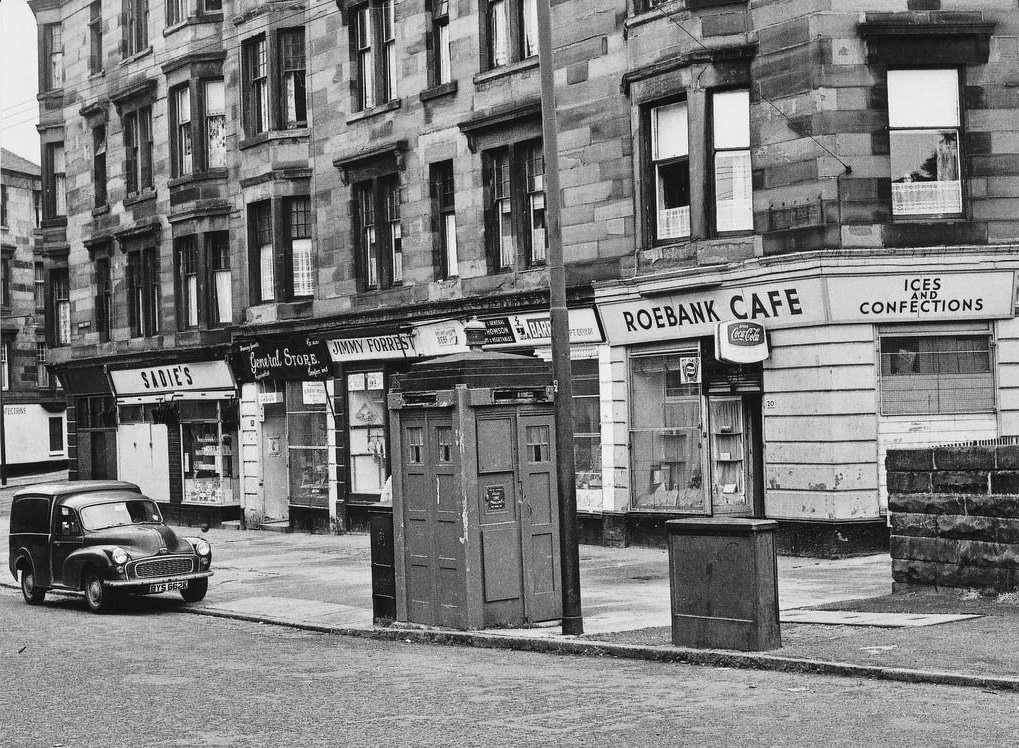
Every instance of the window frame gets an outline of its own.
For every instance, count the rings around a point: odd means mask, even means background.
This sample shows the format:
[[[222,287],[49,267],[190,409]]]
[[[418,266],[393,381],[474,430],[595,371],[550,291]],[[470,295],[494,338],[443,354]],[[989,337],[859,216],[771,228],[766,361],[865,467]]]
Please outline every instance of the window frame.
[[[165,18],[165,23],[167,28],[173,27],[183,24],[187,21],[189,8],[189,0],[164,0]]]
[[[752,140],[750,128],[752,102],[748,85],[739,87],[714,89],[709,92],[709,117],[706,134],[709,144],[709,159],[708,163],[711,224],[715,235],[724,236],[752,233],[754,229],[754,219],[753,202],[754,197],[752,173]],[[746,172],[743,186],[749,188],[749,223],[733,228],[724,228],[720,226],[720,192],[719,187],[720,171],[718,161],[720,155],[729,154],[736,155],[746,153]],[[746,114],[746,145],[735,146],[719,145],[718,126],[720,119],[717,114],[718,106],[718,97],[730,95],[735,93],[746,94],[747,99]],[[737,181],[734,168],[732,179],[734,196],[731,202],[736,203],[735,197]]]
[[[89,75],[97,75],[103,72],[104,68],[103,41],[103,31],[102,0],[95,0],[89,4],[89,19],[88,23],[89,35]]]
[[[68,268],[63,267],[50,270],[50,283],[52,291],[53,336],[54,346],[66,346],[71,345],[72,339],[71,309],[70,302],[70,277]]]
[[[113,302],[112,261],[107,253],[95,256],[94,263],[94,273],[96,293],[95,300],[95,313],[96,329],[100,342],[107,342],[111,340],[113,327]]]
[[[205,316],[201,300],[203,296],[198,237],[194,234],[173,237],[174,260],[176,272],[175,282],[177,289],[177,329],[182,331],[197,329],[203,326]]]
[[[545,233],[545,252],[534,252],[534,243],[532,207],[536,192],[528,189],[528,154],[543,154],[543,143],[541,137],[528,137],[514,142],[495,145],[482,151],[482,171],[484,187],[485,245],[489,273],[495,273],[543,267],[547,261],[547,227]],[[540,192],[544,198],[544,188]]]
[[[272,132],[290,131],[308,128],[308,62],[307,33],[304,25],[271,27],[242,41],[241,48],[241,65],[242,81],[241,100],[244,137],[248,139],[267,135]],[[289,52],[300,49],[300,57]],[[292,91],[288,92],[289,81],[292,81]]]
[[[482,24],[481,39],[484,46],[483,54],[484,70],[494,70],[537,58],[538,51],[537,20],[537,0],[482,0],[479,10],[479,19]],[[505,31],[501,33],[499,19],[505,27]]]
[[[13,257],[7,255],[6,249],[0,259],[0,307],[8,311],[11,307],[12,301],[11,297],[12,279],[11,277]]]
[[[126,286],[129,325],[131,338],[152,337],[160,333],[160,313],[161,299],[159,277],[159,256],[158,247],[145,243],[127,252]]]
[[[430,60],[428,69],[429,87],[434,87],[448,84],[453,82],[451,51],[450,25],[449,8],[450,0],[430,0],[430,16],[431,26],[426,45]]]
[[[63,86],[63,55],[62,22],[48,23],[42,26],[43,38],[43,48],[42,52],[44,60],[42,82],[42,93],[61,90]]]
[[[244,40],[241,45],[242,55],[243,97],[243,124],[246,136],[250,137],[269,132],[269,81],[268,36],[264,32]]]
[[[659,245],[688,240],[692,237],[692,186],[690,178],[690,138],[689,100],[683,96],[651,103],[645,107],[642,126],[647,144],[644,166],[647,175],[644,197],[648,219],[647,226],[652,245]],[[672,209],[664,207],[663,170],[671,167],[685,168],[685,179],[686,205],[675,206],[681,211],[684,206],[686,211],[684,228],[682,212],[678,213],[679,224],[678,233],[664,236],[662,211]],[[682,107],[686,117],[686,154],[658,156],[658,112],[674,107]]]
[[[104,121],[92,127],[93,154],[92,161],[93,208],[102,208],[108,204],[107,176],[108,132],[107,123]]]
[[[192,175],[195,171],[195,160],[193,130],[193,117],[192,88],[189,82],[171,88],[168,98],[170,124],[171,177],[176,178]]]
[[[41,341],[36,341],[36,385],[41,389],[50,389],[52,385],[46,364],[47,360],[47,346],[45,342]]]
[[[149,0],[123,0],[122,45],[122,58],[126,59],[141,54],[149,49],[148,21],[149,13]]]
[[[11,387],[10,352],[10,343],[5,341],[0,344],[0,388],[4,391],[9,391]]]
[[[283,199],[284,246],[283,257],[285,268],[283,298],[288,301],[310,298],[314,298],[315,288],[315,270],[312,229],[312,219],[313,213],[310,196],[296,196]],[[304,271],[298,272],[299,254],[308,267]],[[304,276],[308,279],[300,281],[300,290],[308,289],[306,293],[299,293],[299,279]],[[298,253],[296,242],[307,242],[306,246],[302,244]]]
[[[364,112],[399,100],[398,85],[397,17],[395,0],[364,0],[351,8],[348,34],[352,74],[351,78],[352,108],[353,112]]]
[[[121,116],[123,126],[125,190],[127,198],[139,196],[154,189],[153,172],[153,152],[154,148],[152,126],[152,103],[147,103],[123,112]]]
[[[966,203],[966,189],[964,147],[965,139],[963,94],[965,89],[964,68],[954,65],[933,65],[929,66],[899,66],[889,67],[886,72],[889,149],[889,163],[891,186],[891,213],[893,220],[910,221],[936,219],[959,219],[965,215]],[[894,164],[896,160],[896,135],[945,133],[949,131],[954,132],[954,166],[957,178],[953,180],[910,180],[910,184],[924,184],[937,185],[958,182],[955,197],[958,201],[958,210],[931,210],[897,211],[896,186],[904,183],[896,180]],[[954,96],[955,124],[903,125],[893,125],[893,96],[891,80],[896,73],[950,73],[955,83]],[[929,99],[931,89],[925,85],[924,89]],[[935,157],[941,155],[935,150]]]
[[[207,270],[206,278],[208,291],[206,295],[207,312],[207,327],[216,329],[233,323],[233,299],[230,236],[227,230],[210,231],[203,234],[204,266]],[[228,298],[224,308],[220,301],[218,281],[219,273],[226,273]]]
[[[307,51],[305,30],[303,26],[280,28],[276,33],[279,52],[280,79],[278,96],[279,100],[279,130],[301,129],[308,125],[307,100]],[[293,50],[300,48],[300,58],[292,60],[288,49]],[[291,37],[299,37],[299,43],[295,42],[288,47]],[[291,107],[293,107],[293,115],[291,118]]]
[[[459,260],[456,230],[455,191],[455,178],[454,163],[451,159],[431,164],[429,181],[432,212],[432,230],[434,246],[434,265],[437,277],[444,279],[459,277]]]
[[[403,201],[403,190],[398,171],[357,182],[352,185],[354,243],[356,254],[356,271],[359,291],[364,292],[390,289],[402,285],[402,225],[400,217],[400,208]],[[394,194],[398,197],[394,206],[392,198]]]
[[[66,157],[63,141],[44,143],[43,160],[43,220],[52,220],[66,217]],[[56,158],[59,152],[60,158]]]
[[[8,184],[0,184],[0,226],[7,227],[9,218],[9,199]]]
[[[202,132],[202,161],[207,171],[227,167],[225,79],[220,77],[199,78],[202,94],[200,98],[200,114],[203,125]],[[214,98],[210,94],[210,86],[219,85],[220,91],[221,109],[213,109],[209,102]],[[220,136],[217,141],[218,145],[214,148],[212,123],[218,119]]]

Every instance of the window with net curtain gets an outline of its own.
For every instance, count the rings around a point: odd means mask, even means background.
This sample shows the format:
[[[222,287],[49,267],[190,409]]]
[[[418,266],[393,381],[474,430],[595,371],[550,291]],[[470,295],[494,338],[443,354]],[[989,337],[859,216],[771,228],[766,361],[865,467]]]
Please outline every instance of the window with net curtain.
[[[718,233],[753,230],[753,203],[750,143],[750,109],[749,90],[744,89],[714,92],[712,96],[712,133],[715,213],[715,228]]]
[[[959,75],[956,69],[906,69],[887,72],[890,162],[892,189],[892,213],[897,216],[958,214],[962,212],[962,194],[960,174],[960,124]]]
[[[687,237],[691,234],[690,208],[689,141],[688,106],[685,101],[654,107],[651,111],[651,155],[654,173],[656,239],[660,241]]]

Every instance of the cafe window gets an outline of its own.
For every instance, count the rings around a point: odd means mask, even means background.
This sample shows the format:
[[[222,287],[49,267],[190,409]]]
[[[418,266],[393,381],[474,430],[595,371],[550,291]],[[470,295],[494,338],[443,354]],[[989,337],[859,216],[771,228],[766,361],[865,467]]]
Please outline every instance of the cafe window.
[[[962,191],[960,175],[960,115],[959,72],[954,69],[925,69],[893,70],[887,72],[890,162],[892,185],[892,211],[894,216],[934,216],[960,214],[962,210]]]
[[[329,492],[328,479],[328,394],[325,383],[320,381],[287,382],[287,434],[290,469],[290,505],[328,507]]]
[[[880,341],[881,374],[880,381],[881,407],[883,415],[926,415],[992,411],[995,406],[995,387],[990,333],[972,331],[958,334],[882,334]]]
[[[379,495],[387,477],[387,467],[384,375],[382,371],[347,374],[347,391],[349,423],[351,493]]]
[[[630,441],[632,508],[638,510],[667,510],[677,512],[704,513],[706,506],[701,451],[701,430],[703,419],[699,380],[700,364],[698,350],[692,350],[634,356],[630,360]]]

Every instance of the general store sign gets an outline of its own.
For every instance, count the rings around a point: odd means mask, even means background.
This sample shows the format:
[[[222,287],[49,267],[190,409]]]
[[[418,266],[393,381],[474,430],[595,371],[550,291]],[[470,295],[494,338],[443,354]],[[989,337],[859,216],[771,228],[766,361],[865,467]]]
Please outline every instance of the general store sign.
[[[154,366],[110,371],[109,376],[113,390],[118,399],[132,398],[157,399],[212,399],[233,397],[235,393],[235,382],[225,361],[204,361],[198,362]]]
[[[257,382],[268,379],[279,381],[306,381],[328,379],[331,372],[331,366],[321,341],[298,335],[294,336],[263,336],[236,343],[231,356],[231,363],[238,380],[245,382]]]

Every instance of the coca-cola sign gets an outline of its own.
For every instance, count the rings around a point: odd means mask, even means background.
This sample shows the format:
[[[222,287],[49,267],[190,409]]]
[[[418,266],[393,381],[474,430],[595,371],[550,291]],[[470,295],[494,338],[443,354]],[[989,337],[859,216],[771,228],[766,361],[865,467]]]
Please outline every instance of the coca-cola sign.
[[[764,329],[762,325],[756,323],[746,322],[739,322],[729,326],[727,332],[729,341],[732,345],[748,347],[759,345],[764,341]]]
[[[755,363],[766,360],[769,356],[768,344],[764,326],[759,323],[739,320],[720,322],[716,327],[715,341],[716,357],[721,361],[739,364]]]

